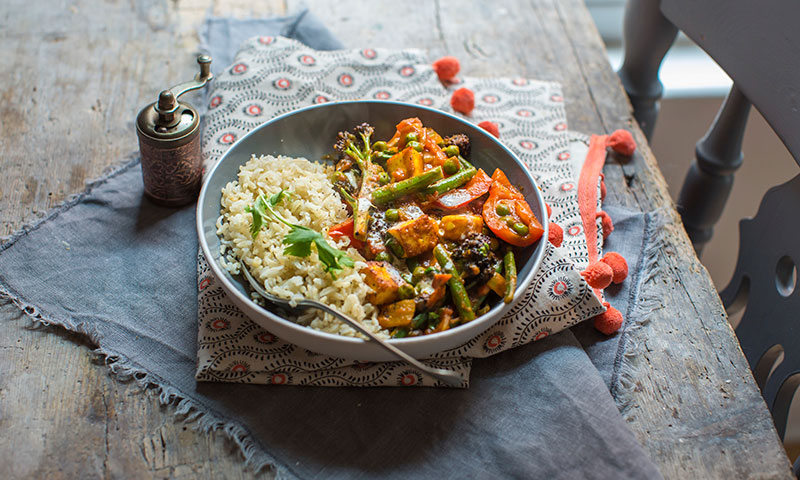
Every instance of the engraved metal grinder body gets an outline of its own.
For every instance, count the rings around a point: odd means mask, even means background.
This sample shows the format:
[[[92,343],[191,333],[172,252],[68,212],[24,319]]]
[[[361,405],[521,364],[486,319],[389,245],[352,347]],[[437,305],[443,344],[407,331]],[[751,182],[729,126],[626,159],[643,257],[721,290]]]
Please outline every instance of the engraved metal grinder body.
[[[177,101],[182,94],[204,87],[213,77],[210,71],[211,57],[207,55],[201,55],[196,58],[201,70],[191,81],[182,83],[160,93],[158,100],[142,109],[137,116],[137,132],[141,156],[143,182],[145,194],[155,203],[166,206],[180,206],[189,204],[195,201],[202,185],[202,160],[200,140],[200,120],[198,111],[188,103]]]

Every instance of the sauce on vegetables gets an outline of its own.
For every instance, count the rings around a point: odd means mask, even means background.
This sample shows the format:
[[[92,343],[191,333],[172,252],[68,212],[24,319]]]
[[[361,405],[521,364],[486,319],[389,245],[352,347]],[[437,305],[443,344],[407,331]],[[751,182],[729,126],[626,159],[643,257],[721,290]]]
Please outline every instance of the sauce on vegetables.
[[[329,229],[329,236],[334,239],[348,238],[351,245],[370,261],[361,272],[374,293],[367,300],[380,308],[379,322],[395,339],[441,332],[468,322],[487,312],[495,299],[512,300],[516,284],[516,270],[513,247],[530,247],[542,237],[543,228],[520,192],[498,168],[490,175],[469,163],[469,138],[463,133],[444,138],[416,118],[407,118],[399,123],[393,136],[389,140],[373,139],[374,130],[369,124],[363,124],[340,134],[334,147],[338,156],[333,182],[351,213],[346,221]]]

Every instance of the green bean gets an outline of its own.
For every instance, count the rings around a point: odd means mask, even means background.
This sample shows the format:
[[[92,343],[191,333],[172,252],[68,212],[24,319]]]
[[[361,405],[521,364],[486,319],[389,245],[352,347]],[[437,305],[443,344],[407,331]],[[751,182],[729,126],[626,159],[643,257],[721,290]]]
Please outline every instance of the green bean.
[[[517,272],[515,262],[514,254],[512,249],[509,247],[504,256],[504,260],[503,260],[505,271],[506,289],[504,299],[504,303],[510,303],[513,299],[516,288],[517,278]]]
[[[475,168],[474,166],[463,157],[459,155],[458,158],[460,165],[462,165],[462,167],[466,167]]]
[[[414,317],[413,317],[411,325],[413,329],[418,329],[428,321],[428,313],[426,312],[422,312],[424,313],[419,314]]]
[[[393,338],[405,338],[408,334],[408,330],[405,328],[395,328],[392,333],[391,336]]]
[[[356,209],[356,199],[348,192],[343,187],[339,187],[339,191],[341,195],[344,200],[351,208],[354,212]]]
[[[488,294],[484,295],[482,295],[478,297],[472,305],[475,312],[479,311],[484,302],[488,297]]]
[[[474,319],[475,315],[468,295],[462,279],[455,265],[446,249],[442,244],[438,244],[434,249],[434,255],[444,272],[448,273],[452,276],[448,281],[448,285],[455,305],[461,319],[465,323]]]
[[[385,240],[385,244],[396,257],[401,258],[403,257],[405,252],[403,248],[394,238],[390,236],[389,238]]]
[[[372,192],[372,202],[379,205],[385,204],[403,196],[423,190],[434,182],[443,178],[443,172],[441,167],[437,167],[423,173],[402,181],[386,185],[377,189]]]
[[[420,265],[419,261],[417,257],[412,257],[407,259],[406,260],[406,265],[409,271],[414,271],[416,267]]]
[[[424,191],[427,194],[437,194],[441,195],[449,191],[459,187],[466,183],[477,173],[477,169],[471,166],[467,166],[462,164],[462,168],[456,173],[447,178],[438,181],[427,187]]]

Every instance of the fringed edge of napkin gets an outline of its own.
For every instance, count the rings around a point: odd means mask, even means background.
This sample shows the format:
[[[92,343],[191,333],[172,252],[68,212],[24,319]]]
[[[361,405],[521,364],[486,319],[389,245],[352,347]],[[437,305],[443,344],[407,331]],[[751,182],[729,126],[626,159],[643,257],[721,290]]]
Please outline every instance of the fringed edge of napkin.
[[[619,334],[621,336],[615,356],[613,371],[609,387],[610,392],[616,403],[618,410],[627,421],[630,417],[633,404],[633,392],[636,387],[639,376],[639,364],[641,349],[635,337],[637,331],[649,325],[654,313],[664,307],[663,299],[649,292],[645,286],[661,273],[662,267],[659,263],[659,257],[666,244],[662,230],[676,221],[675,215],[663,208],[646,214],[644,234],[642,240],[642,253],[638,263],[630,272],[635,272],[634,287],[630,289],[629,296],[628,311],[624,314],[625,321]]]
[[[125,383],[134,383],[141,391],[156,394],[160,405],[168,407],[172,416],[204,434],[219,430],[237,445],[243,456],[246,464],[258,472],[267,467],[275,474],[277,479],[286,478],[288,472],[254,440],[249,431],[239,424],[214,413],[194,400],[185,396],[158,376],[149,372],[125,356],[104,347],[102,335],[85,322],[76,322],[71,319],[43,312],[7,285],[0,274],[0,305],[13,304],[29,321],[28,328],[37,329],[51,327],[59,327],[82,336],[96,346],[90,352],[94,362],[105,366],[118,381]],[[97,187],[138,165],[140,161],[138,154],[131,154],[124,163],[107,168],[99,178],[86,182],[83,191],[72,195],[32,223],[27,223],[11,234],[0,239],[0,252],[9,248],[22,238],[65,211],[77,205]]]

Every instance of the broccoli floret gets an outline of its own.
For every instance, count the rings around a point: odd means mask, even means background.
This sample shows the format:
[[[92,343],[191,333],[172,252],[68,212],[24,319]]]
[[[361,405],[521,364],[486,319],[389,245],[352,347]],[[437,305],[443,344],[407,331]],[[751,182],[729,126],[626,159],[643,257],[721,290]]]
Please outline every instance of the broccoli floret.
[[[347,131],[339,132],[337,141],[333,148],[344,157],[349,157],[356,161],[363,172],[368,164],[370,159],[371,151],[371,138],[374,133],[374,127],[366,123],[362,123],[354,128],[354,133]]]
[[[491,241],[489,236],[482,234],[471,234],[461,241],[455,249],[452,254],[453,261],[457,263],[461,271],[465,277],[470,277],[475,276],[479,284],[486,283],[493,275],[495,271],[494,267],[500,259],[488,247]]]
[[[470,144],[469,137],[464,134],[456,134],[449,137],[444,138],[444,145],[454,145],[458,147],[460,155],[464,157],[468,157],[470,152]]]
[[[354,226],[353,237],[364,242],[367,237],[367,230],[370,218],[369,211],[372,205],[369,200],[370,190],[364,186],[369,186],[375,179],[377,174],[371,160],[371,138],[375,129],[366,122],[353,129],[354,133],[347,131],[339,132],[337,141],[333,148],[345,158],[350,157],[357,163],[362,173],[355,198],[342,195],[353,210]]]

